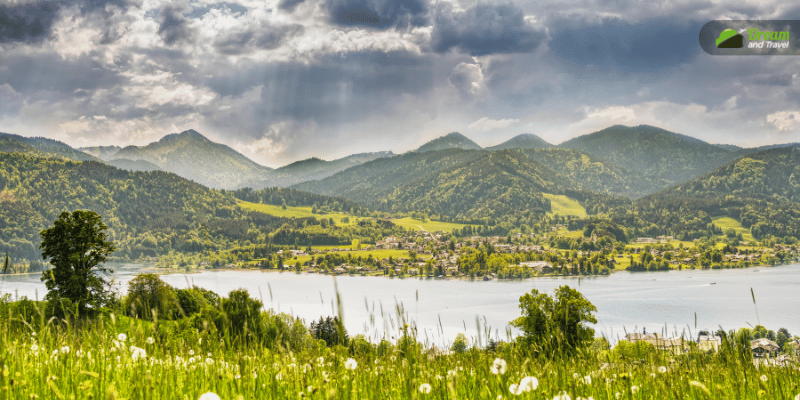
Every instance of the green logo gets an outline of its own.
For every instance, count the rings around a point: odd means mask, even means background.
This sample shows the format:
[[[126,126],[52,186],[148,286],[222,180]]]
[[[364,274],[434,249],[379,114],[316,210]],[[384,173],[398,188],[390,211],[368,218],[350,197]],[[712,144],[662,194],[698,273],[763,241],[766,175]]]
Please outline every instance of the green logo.
[[[721,32],[719,36],[716,40],[716,48],[742,48],[744,44],[744,37],[735,30],[733,29],[726,29]]]

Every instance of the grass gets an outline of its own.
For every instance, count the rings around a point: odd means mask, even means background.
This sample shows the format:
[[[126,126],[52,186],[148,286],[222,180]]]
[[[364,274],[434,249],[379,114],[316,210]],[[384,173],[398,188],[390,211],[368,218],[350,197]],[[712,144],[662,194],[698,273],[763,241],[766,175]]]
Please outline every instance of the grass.
[[[548,214],[571,216],[581,216],[586,215],[586,210],[579,202],[564,195],[556,195],[544,193],[545,198],[549,199],[551,203],[551,212]]]
[[[523,346],[500,346],[496,352],[474,347],[463,354],[431,352],[428,346],[401,347],[389,344],[381,352],[375,344],[329,347],[312,340],[290,351],[279,347],[241,344],[224,333],[187,330],[180,336],[164,334],[175,322],[162,320],[160,330],[151,323],[113,315],[79,326],[72,322],[65,328],[56,328],[54,321],[43,322],[44,327],[27,326],[4,317],[0,322],[0,399],[203,399],[203,394],[211,392],[223,399],[493,399],[549,399],[553,398],[636,399],[792,399],[799,394],[800,371],[795,367],[755,367],[750,359],[729,354],[722,358],[696,353],[677,356],[655,351],[620,357],[607,352],[584,351],[571,356],[549,358],[531,353]],[[511,394],[525,377],[536,378],[536,384],[517,394]],[[498,363],[504,366],[498,370],[491,367]]]
[[[405,217],[398,219],[393,219],[392,222],[406,229],[423,230],[430,232],[434,232],[438,231],[451,233],[453,229],[461,229],[467,225],[463,224],[435,221],[428,221],[424,222],[421,220],[409,217]]]
[[[749,229],[744,228],[739,221],[729,217],[717,217],[712,219],[716,227],[722,229],[723,233],[729,229],[734,229],[737,234],[741,234],[743,241],[747,241],[751,243],[757,242],[756,240],[752,235]]]
[[[280,217],[293,218],[304,218],[308,217],[323,218],[332,218],[337,225],[346,225],[355,224],[359,218],[349,215],[341,213],[327,213],[323,214],[311,212],[311,207],[288,207],[284,210],[281,206],[266,204],[254,203],[238,200],[239,206],[246,210],[259,212]],[[348,223],[342,222],[342,218],[350,218]]]

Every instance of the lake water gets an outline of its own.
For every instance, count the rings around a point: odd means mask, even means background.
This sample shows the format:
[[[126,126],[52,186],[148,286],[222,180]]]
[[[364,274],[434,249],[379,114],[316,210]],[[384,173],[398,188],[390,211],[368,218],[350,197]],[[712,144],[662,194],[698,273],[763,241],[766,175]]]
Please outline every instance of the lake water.
[[[668,335],[690,334],[694,338],[698,329],[733,329],[760,323],[773,331],[785,326],[792,334],[800,334],[800,295],[800,265],[729,270],[692,270],[639,273],[619,272],[607,277],[560,278],[539,278],[517,281],[482,281],[341,276],[336,279],[344,311],[344,321],[350,336],[363,333],[372,338],[396,336],[401,323],[397,307],[402,306],[405,318],[417,326],[419,340],[439,345],[449,343],[460,331],[475,339],[479,333],[476,318],[480,321],[480,334],[485,343],[486,331],[503,340],[507,339],[508,322],[519,316],[519,297],[534,288],[551,294],[559,285],[568,285],[577,289],[597,307],[595,332],[613,341],[631,331],[664,332]],[[163,275],[163,280],[176,287],[200,286],[224,295],[234,289],[245,288],[255,297],[263,299],[265,306],[303,318],[307,324],[323,315],[336,315],[334,278],[326,275],[252,271],[204,271],[199,273]],[[0,277],[0,293],[41,298],[46,291],[37,274]],[[147,265],[113,265],[122,292],[127,282]],[[751,287],[755,296],[756,305],[751,295]]]

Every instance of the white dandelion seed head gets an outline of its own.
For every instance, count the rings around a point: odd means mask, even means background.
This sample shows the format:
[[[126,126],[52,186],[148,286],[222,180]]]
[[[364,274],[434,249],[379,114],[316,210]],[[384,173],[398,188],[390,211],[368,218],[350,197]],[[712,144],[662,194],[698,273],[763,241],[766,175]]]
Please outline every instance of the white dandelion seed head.
[[[36,352],[37,352],[39,348],[37,344],[36,345],[35,343],[31,345],[31,351]]]
[[[507,369],[507,365],[506,361],[501,358],[496,358],[493,362],[491,369],[491,372],[496,375],[501,375],[505,373]]]
[[[206,357],[205,362],[208,365],[212,365],[214,364],[214,360],[211,358],[207,358]]]
[[[125,342],[127,339],[127,335],[123,333],[119,333],[117,336],[117,340],[120,342]]]
[[[425,394],[426,394],[430,393],[432,389],[431,385],[427,383],[424,383],[419,386],[419,392]]]
[[[638,392],[639,388],[637,385],[633,385],[632,387],[631,385],[631,392],[634,394]]]
[[[527,376],[520,381],[519,388],[524,392],[529,392],[538,388],[538,384],[539,384],[537,377]]]
[[[148,337],[145,342],[150,345],[154,344],[155,341],[153,337]]]
[[[571,400],[571,398],[567,392],[563,391],[562,391],[554,397],[553,400]]]
[[[768,377],[765,375],[761,375],[760,377],[761,381],[766,382],[768,381]]]
[[[514,395],[519,395],[523,392],[519,386],[520,385],[515,384],[511,384],[509,387],[509,392]]]
[[[661,366],[658,368],[658,372],[661,373],[666,373],[667,369],[665,366]]]
[[[345,363],[345,365],[346,369],[350,370],[354,370],[356,369],[358,365],[357,361],[349,357]]]
[[[216,394],[212,392],[206,392],[200,396],[198,400],[221,400],[219,396]]]

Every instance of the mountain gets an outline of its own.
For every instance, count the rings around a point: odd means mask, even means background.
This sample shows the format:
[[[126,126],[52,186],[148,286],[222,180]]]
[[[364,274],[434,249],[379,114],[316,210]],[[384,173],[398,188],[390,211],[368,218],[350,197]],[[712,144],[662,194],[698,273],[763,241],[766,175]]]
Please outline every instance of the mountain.
[[[78,149],[83,152],[91,155],[104,161],[108,161],[122,149],[121,147],[112,145],[113,146],[103,146],[83,147]]]
[[[413,180],[432,172],[473,160],[487,154],[484,151],[449,149],[440,151],[418,152],[411,152],[391,157],[377,159],[345,170],[321,180],[304,182],[290,187],[298,190],[331,196],[340,197],[374,207],[380,205],[381,199],[390,195],[398,188]]]
[[[258,180],[271,172],[270,168],[259,165],[246,157],[227,146],[213,142],[194,130],[188,130],[181,133],[164,136],[161,140],[141,147],[131,146],[120,149],[111,159],[126,159],[136,161],[146,161],[155,165],[164,170],[192,180],[212,188],[233,189],[240,187],[242,183]]]
[[[581,189],[598,193],[603,193],[635,199],[658,191],[670,186],[670,182],[642,175],[605,160],[574,150],[553,147],[542,149],[524,149],[520,151],[532,159],[559,172],[567,177]]]
[[[614,163],[631,171],[674,184],[688,180],[708,172],[728,162],[737,157],[736,153],[691,137],[667,131],[663,129],[645,125],[631,127],[616,125],[597,132],[575,138],[563,143],[558,147],[577,150]]]
[[[162,171],[162,169],[156,165],[147,161],[141,160],[132,160],[121,158],[108,161],[106,163],[117,168],[132,171]]]
[[[421,153],[425,152],[449,149],[476,150],[482,149],[480,146],[468,138],[457,132],[454,132],[430,141],[418,148],[413,152]]]
[[[737,151],[742,150],[742,148],[738,146],[730,144],[714,144],[714,146],[716,146],[729,151],[729,152],[733,152]]]
[[[740,200],[751,199],[777,203],[800,202],[800,147],[780,147],[744,156],[707,174],[658,193],[658,196],[666,196],[687,198],[708,199],[730,196]]]
[[[507,141],[491,147],[485,148],[490,151],[509,149],[541,149],[553,147],[553,145],[545,141],[539,137],[533,134],[522,134],[512,138]]]
[[[239,187],[261,188],[274,187],[286,187],[303,182],[323,179],[343,170],[377,159],[393,156],[391,151],[384,152],[361,153],[330,161],[323,160],[315,157],[298,161],[277,169],[253,181],[242,183]]]
[[[82,152],[73,148],[66,144],[56,140],[39,137],[25,137],[18,135],[3,133],[0,132],[0,139],[2,139],[6,146],[15,146],[19,147],[19,143],[25,145],[26,152],[30,153],[30,149],[35,149],[40,156],[60,158],[77,161],[99,161],[99,159],[91,155]],[[18,144],[11,145],[12,142],[17,142]]]

